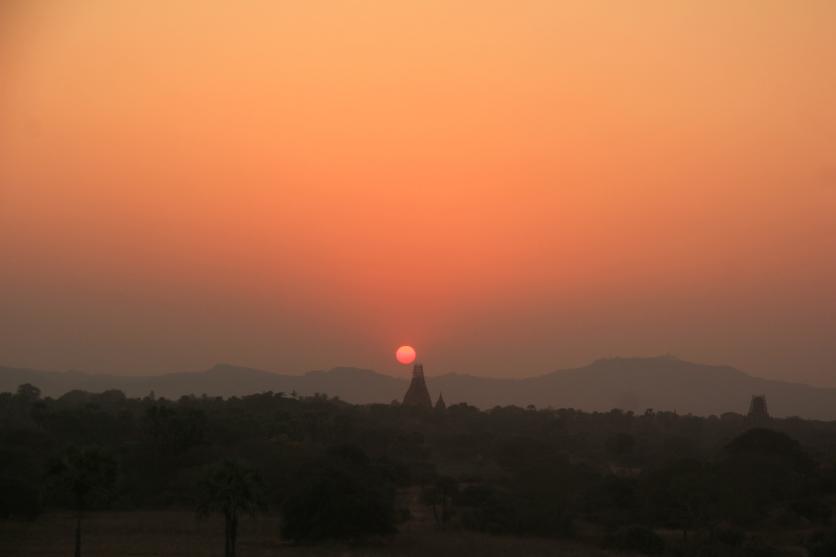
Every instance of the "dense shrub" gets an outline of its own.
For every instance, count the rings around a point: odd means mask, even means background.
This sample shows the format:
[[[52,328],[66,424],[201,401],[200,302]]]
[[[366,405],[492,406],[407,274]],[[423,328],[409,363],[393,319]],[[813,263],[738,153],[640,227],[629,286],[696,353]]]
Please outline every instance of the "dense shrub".
[[[373,465],[362,451],[352,446],[327,451],[325,455],[305,467],[297,485],[283,504],[282,535],[287,539],[310,542],[328,539],[347,539],[395,533],[394,491],[388,477],[384,471]]]
[[[536,535],[536,536],[565,538],[574,536],[574,527],[572,516],[561,501],[547,496],[533,497],[495,488],[485,484],[466,487],[455,502],[461,509],[462,525],[466,528],[493,534]]]

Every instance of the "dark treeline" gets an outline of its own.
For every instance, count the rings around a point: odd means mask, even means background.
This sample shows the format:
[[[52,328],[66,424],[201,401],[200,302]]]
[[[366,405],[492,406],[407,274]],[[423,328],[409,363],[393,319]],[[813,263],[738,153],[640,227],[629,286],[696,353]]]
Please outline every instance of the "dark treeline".
[[[836,555],[832,513],[836,496],[836,422],[815,422],[795,418],[752,423],[739,413],[705,418],[648,410],[640,415],[616,410],[605,413],[510,407],[482,411],[462,403],[437,412],[393,405],[353,405],[323,396],[302,398],[280,392],[235,398],[184,397],[175,401],[154,398],[130,399],[117,390],[96,394],[74,391],[57,399],[43,398],[37,388],[25,384],[15,393],[0,393],[0,518],[33,519],[48,509],[78,512],[80,535],[83,513],[90,510],[188,508],[201,514],[218,513],[226,518],[228,554],[234,554],[237,521],[248,514],[270,510],[282,515],[276,534],[300,542],[391,534],[421,504],[437,529],[469,529],[495,534],[592,539],[614,548],[676,555],[767,556],[783,544],[807,547],[811,556]]]

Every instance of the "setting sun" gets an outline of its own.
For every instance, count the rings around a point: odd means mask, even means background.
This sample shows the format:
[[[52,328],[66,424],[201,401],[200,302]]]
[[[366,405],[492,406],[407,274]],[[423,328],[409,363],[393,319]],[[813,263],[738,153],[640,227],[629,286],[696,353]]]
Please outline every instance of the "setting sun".
[[[149,0],[0,0],[0,440],[0,555],[159,555],[250,555],[559,555],[625,557],[632,555],[836,555],[836,32],[836,0],[516,0]]]
[[[407,345],[405,345],[398,348],[396,352],[396,358],[399,363],[406,365],[411,363],[415,360],[416,356],[416,352],[414,348]]]

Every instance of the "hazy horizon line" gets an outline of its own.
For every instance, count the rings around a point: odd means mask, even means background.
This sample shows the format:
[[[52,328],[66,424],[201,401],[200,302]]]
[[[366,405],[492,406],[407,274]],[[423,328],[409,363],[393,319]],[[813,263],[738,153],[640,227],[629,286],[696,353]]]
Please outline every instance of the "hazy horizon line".
[[[79,368],[49,369],[24,365],[23,366],[0,363],[0,369],[19,369],[50,373],[79,373],[92,376],[111,376],[127,378],[161,377],[177,374],[200,374],[219,367],[226,367],[251,370],[285,376],[300,377],[313,373],[325,373],[340,369],[348,369],[372,372],[387,377],[400,380],[409,380],[413,364],[400,365],[405,370],[401,375],[381,370],[368,366],[339,364],[326,368],[311,369],[300,371],[284,371],[269,367],[239,364],[226,361],[220,361],[201,369],[173,370],[158,372],[136,372],[119,373],[112,371],[91,371]],[[470,372],[446,371],[435,373],[431,371],[425,373],[428,378],[455,375],[474,377],[479,379],[503,381],[515,381],[539,378],[550,374],[578,370],[589,367],[600,362],[616,360],[668,360],[708,367],[727,368],[756,379],[789,384],[804,385],[819,388],[832,388],[836,389],[836,385],[794,381],[754,374],[731,364],[699,361],[683,358],[671,353],[663,353],[654,355],[604,356],[591,359],[584,364],[565,367],[559,367],[533,374],[520,376],[509,375],[481,375]]]

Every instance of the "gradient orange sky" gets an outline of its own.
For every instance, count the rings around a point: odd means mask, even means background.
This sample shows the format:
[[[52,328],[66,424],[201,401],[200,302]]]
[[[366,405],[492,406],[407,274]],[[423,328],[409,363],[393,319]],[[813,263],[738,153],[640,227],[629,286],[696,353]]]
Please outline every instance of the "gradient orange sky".
[[[401,374],[392,353],[402,343],[415,345],[430,374],[452,371],[495,376],[532,375],[606,356],[672,353],[686,359],[735,365],[757,375],[836,386],[836,3],[829,0],[675,1],[227,1],[1,0],[0,5],[0,365],[144,374],[204,368],[219,360],[289,372],[351,364]]]

